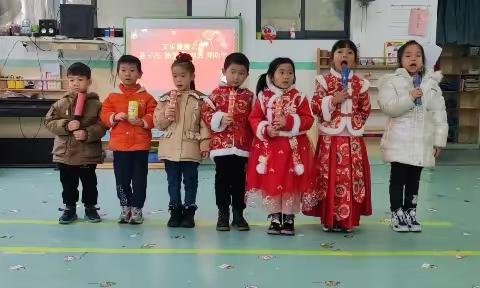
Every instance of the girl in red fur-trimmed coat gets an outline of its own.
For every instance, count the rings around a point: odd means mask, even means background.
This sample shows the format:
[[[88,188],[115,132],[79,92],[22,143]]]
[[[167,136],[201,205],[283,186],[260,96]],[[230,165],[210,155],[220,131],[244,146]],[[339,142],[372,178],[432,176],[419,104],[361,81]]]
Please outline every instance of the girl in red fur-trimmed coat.
[[[333,63],[330,73],[325,76],[321,75],[316,78],[315,92],[311,102],[313,112],[318,118],[319,137],[315,157],[315,164],[313,180],[315,185],[313,190],[305,194],[303,200],[303,211],[305,215],[320,217],[325,231],[340,231],[351,232],[353,228],[359,226],[360,215],[372,215],[370,171],[366,148],[362,137],[365,123],[370,113],[370,104],[368,92],[369,82],[360,78],[350,70],[355,64],[358,56],[355,44],[349,40],[340,40],[333,45],[332,52]]]

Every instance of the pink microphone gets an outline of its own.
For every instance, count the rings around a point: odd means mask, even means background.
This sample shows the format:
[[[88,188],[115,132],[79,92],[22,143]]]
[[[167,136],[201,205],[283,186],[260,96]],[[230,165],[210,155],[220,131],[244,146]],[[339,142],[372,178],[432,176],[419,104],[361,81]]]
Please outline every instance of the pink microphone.
[[[86,99],[86,93],[81,92],[77,94],[77,99],[75,107],[74,116],[75,120],[79,120],[83,115],[84,107]]]

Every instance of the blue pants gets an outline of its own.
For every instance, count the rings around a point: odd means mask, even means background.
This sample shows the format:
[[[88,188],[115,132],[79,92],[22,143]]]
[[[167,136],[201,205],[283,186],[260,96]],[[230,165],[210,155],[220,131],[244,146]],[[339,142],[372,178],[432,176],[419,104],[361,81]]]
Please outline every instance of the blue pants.
[[[180,162],[165,160],[165,170],[167,174],[168,187],[168,191],[170,198],[169,206],[178,206],[182,205],[181,188],[182,176],[183,178],[184,187],[185,193],[185,201],[184,203],[185,207],[195,205],[198,185],[198,169],[199,163],[190,161],[180,161]]]

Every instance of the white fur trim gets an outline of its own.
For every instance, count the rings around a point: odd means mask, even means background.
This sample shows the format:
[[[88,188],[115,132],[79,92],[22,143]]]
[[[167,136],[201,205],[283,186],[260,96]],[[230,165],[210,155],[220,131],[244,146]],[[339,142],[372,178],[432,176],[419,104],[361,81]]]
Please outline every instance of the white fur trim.
[[[325,91],[328,91],[328,86],[325,79],[323,75],[317,75],[315,78],[315,79]]]
[[[241,157],[245,157],[247,158],[249,157],[249,153],[250,152],[239,149],[236,147],[232,147],[230,148],[226,148],[220,149],[210,150],[210,157],[212,160],[217,156],[236,155]]]
[[[368,80],[364,79],[362,79],[363,82],[362,87],[360,91],[360,94],[362,94],[366,92],[369,88],[370,86],[370,82]]]
[[[257,127],[256,134],[257,138],[261,140],[262,141],[266,141],[266,140],[263,135],[264,135],[266,126],[269,125],[269,122],[265,121],[261,121],[258,125]]]
[[[337,78],[338,78],[342,79],[340,78],[342,77],[340,73],[338,72],[332,67],[331,69],[330,67],[330,73]],[[349,81],[353,76],[354,74],[352,69],[350,69],[350,72],[348,77]]]
[[[346,121],[346,125],[349,133],[353,136],[359,136],[357,137],[363,136],[364,131],[364,127],[362,125],[362,128],[357,130],[353,128],[351,119],[349,119]]]
[[[213,115],[210,123],[212,131],[219,133],[225,130],[227,126],[226,125],[222,125],[221,121],[224,115],[226,115],[226,113],[219,111],[218,111],[213,114]]]
[[[323,119],[328,122],[331,121],[331,116],[330,106],[333,100],[333,96],[329,95],[329,96],[324,97],[322,101],[321,107]]]
[[[293,129],[292,127],[291,133],[294,135],[298,135],[300,131],[301,120],[298,114],[290,114],[293,118],[294,123],[293,124]]]
[[[266,173],[266,165],[263,163],[259,163],[256,165],[256,169],[257,173],[262,175]]]
[[[294,168],[295,174],[299,176],[304,174],[304,171],[305,169],[303,164],[296,164]]]

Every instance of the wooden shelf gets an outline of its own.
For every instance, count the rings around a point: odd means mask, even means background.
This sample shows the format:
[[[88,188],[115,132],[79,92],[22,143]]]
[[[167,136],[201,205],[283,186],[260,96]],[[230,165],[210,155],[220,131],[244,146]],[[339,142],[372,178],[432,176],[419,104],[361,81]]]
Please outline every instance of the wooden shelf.
[[[65,82],[69,80],[67,79],[32,79],[28,78],[16,79],[4,78],[0,78],[0,81],[29,81],[46,82]]]
[[[25,42],[32,43],[32,45],[47,47],[47,49],[54,50],[72,50],[95,51],[108,51],[114,45],[111,43],[106,41],[100,40],[91,40],[73,39],[57,40],[53,38],[49,37],[43,37],[39,38],[30,38]]]
[[[397,67],[392,65],[393,66],[387,65],[358,65],[352,70],[393,70],[397,69]],[[319,65],[318,68],[321,69],[329,69],[332,67],[328,65]]]
[[[65,93],[68,91],[64,89],[10,89],[4,88],[6,89],[1,88],[3,89],[0,89],[0,92],[5,92],[12,91],[10,92],[29,93]]]

